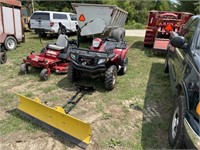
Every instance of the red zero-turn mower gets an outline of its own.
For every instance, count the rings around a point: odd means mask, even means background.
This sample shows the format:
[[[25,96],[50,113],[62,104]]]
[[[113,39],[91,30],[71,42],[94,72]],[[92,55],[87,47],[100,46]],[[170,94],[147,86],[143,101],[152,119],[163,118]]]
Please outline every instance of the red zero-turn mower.
[[[128,59],[126,56],[127,52],[129,48],[126,42],[122,40],[118,41],[113,38],[107,38],[103,40],[99,38],[95,38],[93,41],[92,45],[89,50],[87,49],[77,48],[73,48],[73,49],[70,53],[70,60],[71,62],[69,66],[68,72],[68,76],[69,80],[73,81],[78,79],[82,77],[91,77],[89,78],[103,77],[104,79],[105,90],[110,90],[114,89],[116,83],[117,75],[118,73],[123,75],[127,72]]]
[[[35,54],[34,52],[31,52],[29,56],[27,56],[27,58],[23,60],[23,62],[20,67],[20,72],[21,74],[25,74],[29,72],[29,66],[41,68],[43,68],[40,74],[40,79],[44,81],[47,80],[50,75],[51,71],[55,71],[57,73],[67,73],[68,69],[68,60],[69,52],[72,47],[76,47],[76,42],[75,40],[71,41],[68,41],[68,37],[65,35],[60,34],[55,44],[49,44],[44,48],[43,48],[39,54]]]

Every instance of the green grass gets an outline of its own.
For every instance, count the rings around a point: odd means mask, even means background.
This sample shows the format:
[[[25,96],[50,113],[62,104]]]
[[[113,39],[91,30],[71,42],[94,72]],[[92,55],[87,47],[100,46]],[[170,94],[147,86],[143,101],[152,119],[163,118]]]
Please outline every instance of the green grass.
[[[164,149],[169,148],[167,140],[167,130],[171,105],[171,94],[169,80],[169,76],[163,73],[164,61],[164,56],[154,56],[150,49],[143,48],[143,38],[137,37],[125,37],[129,44],[133,44],[127,55],[129,59],[129,66],[127,74],[123,76],[118,76],[116,86],[114,90],[109,92],[105,91],[103,83],[98,80],[96,81],[90,80],[89,83],[94,84],[98,88],[96,92],[87,94],[77,105],[72,111],[72,115],[84,120],[90,117],[90,116],[100,114],[98,118],[91,123],[92,127],[92,140],[91,149],[107,149],[111,148],[122,149]],[[43,82],[39,81],[39,77],[40,69],[31,69],[30,74],[24,75],[18,75],[19,71],[19,67],[25,57],[32,51],[38,52],[41,50],[42,46],[37,36],[34,33],[30,32],[26,34],[26,43],[22,43],[16,50],[8,52],[8,61],[5,65],[0,65],[0,111],[3,117],[0,121],[0,138],[3,138],[14,133],[19,133],[22,131],[28,134],[32,132],[39,131],[40,133],[40,128],[33,124],[14,112],[9,114],[17,108],[18,102],[17,97],[13,92],[19,93],[31,98],[38,97],[43,101],[49,102],[51,106],[62,105],[76,92],[72,84],[67,79],[67,75],[57,75],[52,73],[48,81]],[[57,40],[54,38],[48,38],[43,40],[43,45]]]

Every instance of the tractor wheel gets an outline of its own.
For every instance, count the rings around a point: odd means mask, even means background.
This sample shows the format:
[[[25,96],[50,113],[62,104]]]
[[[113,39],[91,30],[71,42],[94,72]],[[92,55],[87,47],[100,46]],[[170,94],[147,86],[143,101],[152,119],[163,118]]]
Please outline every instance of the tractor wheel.
[[[125,35],[122,35],[126,33],[122,33],[124,32],[120,29],[122,28],[116,28],[118,29],[114,29],[111,34],[112,37],[118,42],[123,40],[123,36]]]
[[[170,124],[168,132],[168,139],[170,146],[174,149],[180,149],[183,144],[184,132],[183,134],[184,126],[184,119],[186,111],[185,100],[183,96],[178,96],[175,101],[175,104],[172,115],[171,114]]]
[[[70,64],[68,68],[68,78],[70,82],[77,81],[78,79],[77,72],[71,64]]]
[[[28,65],[26,63],[22,63],[24,64],[21,64],[20,69],[20,74],[22,75],[27,74],[29,70],[28,69]]]
[[[116,83],[117,75],[117,67],[115,65],[111,65],[113,66],[110,66],[107,70],[105,74],[105,86],[106,90],[108,90],[109,91],[114,89]]]
[[[40,79],[41,81],[45,81],[48,80],[49,76],[48,73],[48,69],[43,69],[40,74]]]
[[[16,48],[17,44],[17,43],[16,39],[12,36],[8,36],[5,41],[4,44],[6,50],[14,50]]]
[[[124,62],[121,69],[120,68],[119,74],[122,75],[126,74],[126,73],[128,69],[128,59],[127,56],[124,60]]]
[[[0,52],[0,64],[3,64],[7,62],[7,55],[5,51],[4,52]]]

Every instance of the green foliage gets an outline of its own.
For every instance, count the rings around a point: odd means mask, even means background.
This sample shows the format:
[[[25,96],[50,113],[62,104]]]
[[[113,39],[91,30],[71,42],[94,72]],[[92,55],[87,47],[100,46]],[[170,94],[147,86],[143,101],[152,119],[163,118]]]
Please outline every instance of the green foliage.
[[[170,9],[169,4],[167,0],[162,0],[159,7],[159,10],[164,11],[169,11]]]
[[[72,9],[71,3],[85,3],[102,4],[116,5],[125,10],[128,12],[128,16],[127,21],[126,28],[144,28],[144,24],[145,26],[148,18],[149,12],[149,11],[153,10],[164,11],[177,11],[190,12],[195,14],[199,13],[200,7],[199,2],[193,1],[187,1],[177,0],[177,2],[176,2],[169,0],[152,0],[154,1],[146,0],[124,0],[126,1],[118,0],[103,0],[93,1],[88,0],[59,1],[46,1],[34,0],[35,10],[41,10],[56,11],[69,12],[73,12],[73,7]]]
[[[178,0],[177,11],[180,11],[193,13],[196,14],[194,13],[198,13],[199,9],[198,8],[199,5],[195,5],[199,2],[191,1],[186,1]]]
[[[141,23],[139,23],[134,20],[131,21],[130,19],[126,24],[125,27],[127,29],[144,29],[145,27],[145,25]]]

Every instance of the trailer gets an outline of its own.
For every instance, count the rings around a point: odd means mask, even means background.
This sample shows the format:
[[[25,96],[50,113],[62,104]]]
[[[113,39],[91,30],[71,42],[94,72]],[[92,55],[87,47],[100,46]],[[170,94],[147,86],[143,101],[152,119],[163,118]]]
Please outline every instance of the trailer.
[[[123,27],[125,24],[125,22],[128,14],[129,13],[115,5],[92,4],[79,3],[72,3],[72,6],[76,12],[77,16],[78,26],[79,26],[80,36],[84,36],[101,37],[106,37],[111,35],[115,37],[118,40],[124,38],[125,34],[125,30]]]
[[[190,18],[193,14],[185,12],[176,12],[158,11],[150,11],[148,18],[148,22],[147,24],[145,36],[144,41],[144,46],[147,47],[153,47],[153,52],[157,52],[166,53],[169,42],[170,37],[172,32],[174,31],[178,33],[183,26]]]
[[[3,47],[7,50],[14,50],[16,47],[18,43],[26,41],[25,40],[25,36],[24,36],[22,19],[21,6],[21,2],[17,0],[0,0],[0,43],[1,47]]]

